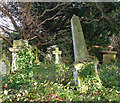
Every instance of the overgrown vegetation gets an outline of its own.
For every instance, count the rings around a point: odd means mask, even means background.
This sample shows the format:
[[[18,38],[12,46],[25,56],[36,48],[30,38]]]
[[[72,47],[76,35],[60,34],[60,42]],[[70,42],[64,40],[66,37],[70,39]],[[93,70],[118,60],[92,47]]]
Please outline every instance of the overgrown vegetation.
[[[118,73],[118,68],[119,70],[118,64],[104,65],[99,65],[99,67],[98,72],[100,77],[103,82],[101,88],[96,88],[99,86],[94,85],[94,83],[96,79],[95,78],[91,78],[89,74],[90,73],[89,71],[94,74],[94,68],[90,68],[94,65],[88,64],[87,63],[83,69],[88,71],[84,71],[85,76],[87,76],[87,82],[85,83],[89,84],[89,88],[85,93],[81,93],[80,91],[75,89],[74,82],[70,65],[69,66],[65,66],[65,64],[61,63],[57,65],[55,63],[45,59],[44,62],[40,62],[40,64],[35,66],[34,59],[35,61],[34,50],[32,50],[30,46],[23,49],[18,53],[20,59],[18,60],[19,64],[19,69],[15,71],[11,74],[8,76],[4,77],[3,86],[3,94],[4,92],[3,98],[3,102],[21,102],[25,101],[29,102],[42,101],[94,101],[98,100],[107,101],[120,101],[120,96],[118,92],[120,89],[118,83],[118,77],[117,79]]]

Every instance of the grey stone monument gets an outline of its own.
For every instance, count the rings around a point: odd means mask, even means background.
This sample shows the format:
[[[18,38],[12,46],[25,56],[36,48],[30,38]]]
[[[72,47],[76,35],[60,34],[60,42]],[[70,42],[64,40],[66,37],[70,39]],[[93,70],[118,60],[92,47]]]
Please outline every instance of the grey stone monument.
[[[73,42],[74,52],[75,62],[77,62],[81,60],[87,59],[89,56],[89,54],[86,46],[84,37],[82,29],[80,22],[79,17],[75,15],[74,14],[71,20],[71,24],[72,34]]]
[[[88,90],[88,86],[87,85],[83,83],[83,78],[79,77],[81,76],[78,77],[78,72],[76,71],[80,71],[80,70],[84,65],[83,63],[79,63],[79,61],[88,59],[89,58],[89,54],[86,46],[84,37],[82,29],[80,22],[79,17],[78,17],[75,15],[74,14],[71,20],[72,35],[73,41],[74,53],[75,61],[74,66],[75,68],[73,70],[73,75],[75,79],[75,85],[78,85],[78,90],[79,88],[81,92],[86,92]],[[97,72],[97,67],[98,61],[96,62],[95,63],[91,61],[90,60],[89,64],[94,63],[94,69],[95,69],[96,77],[98,78],[99,82],[97,84],[101,86],[100,80],[98,75]]]
[[[75,85],[78,85],[78,89],[82,87],[81,82],[82,82],[78,76],[77,71],[77,70],[81,69],[81,68],[83,64],[78,63],[79,61],[84,60],[89,58],[89,54],[86,46],[84,37],[82,29],[80,22],[79,17],[75,15],[74,14],[71,20],[71,24],[72,34],[73,42],[74,52],[75,64],[74,65],[75,69],[73,69],[73,75],[75,79]]]

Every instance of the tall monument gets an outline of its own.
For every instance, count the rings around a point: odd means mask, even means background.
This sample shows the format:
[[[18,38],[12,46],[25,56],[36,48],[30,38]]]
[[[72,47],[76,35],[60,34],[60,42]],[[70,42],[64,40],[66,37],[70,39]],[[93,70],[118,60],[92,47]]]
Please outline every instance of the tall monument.
[[[73,16],[71,20],[71,24],[72,34],[73,42],[74,52],[75,62],[77,62],[81,60],[87,59],[89,56],[89,54],[86,46],[84,37],[82,29],[80,22],[80,20],[78,16],[74,15]]]

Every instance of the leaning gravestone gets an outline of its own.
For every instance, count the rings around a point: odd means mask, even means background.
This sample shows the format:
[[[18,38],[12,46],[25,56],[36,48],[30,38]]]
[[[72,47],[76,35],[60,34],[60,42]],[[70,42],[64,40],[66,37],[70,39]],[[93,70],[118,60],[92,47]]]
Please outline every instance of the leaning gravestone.
[[[71,20],[71,24],[72,34],[73,41],[74,53],[75,61],[74,65],[75,69],[73,69],[73,75],[75,79],[75,85],[78,85],[78,89],[82,90],[80,91],[82,92],[86,92],[84,91],[88,90],[88,86],[83,83],[83,79],[82,76],[78,76],[78,72],[76,71],[79,71],[84,65],[84,63],[78,63],[81,61],[90,59],[89,58],[89,54],[86,46],[84,37],[82,29],[80,22],[79,17],[78,17],[75,15],[74,14]],[[93,69],[96,69],[96,65],[95,68]]]
[[[28,41],[26,40],[19,39],[21,40],[14,40],[13,43],[13,48],[9,48],[9,49],[12,53],[12,67],[11,72],[12,72],[18,68],[17,63],[16,65],[17,58],[18,60],[17,53],[19,51],[20,47],[24,46],[23,47],[26,45],[28,46]]]
[[[73,42],[74,52],[75,62],[77,62],[81,60],[86,59],[89,57],[88,51],[86,46],[84,37],[82,29],[80,22],[79,17],[78,17],[75,15],[74,14],[71,20],[72,34]]]
[[[74,14],[71,20],[71,26],[72,32],[73,44],[74,50],[75,64],[74,63],[75,69],[73,69],[73,75],[75,79],[75,85],[76,85],[80,86],[77,88],[82,88],[82,84],[80,78],[78,76],[78,72],[77,74],[78,66],[80,69],[83,65],[84,64],[80,64],[77,62],[88,58],[89,56],[88,51],[86,46],[84,37],[82,29],[80,22],[79,17],[78,17],[75,15]]]

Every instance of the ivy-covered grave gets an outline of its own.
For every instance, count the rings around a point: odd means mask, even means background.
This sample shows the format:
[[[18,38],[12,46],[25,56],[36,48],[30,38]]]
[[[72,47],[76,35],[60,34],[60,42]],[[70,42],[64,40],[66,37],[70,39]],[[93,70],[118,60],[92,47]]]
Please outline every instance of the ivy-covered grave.
[[[77,70],[78,76],[82,81],[82,83],[88,88],[86,89],[81,91],[79,86],[74,86],[73,77],[71,69],[71,65],[67,66],[63,63],[59,62],[58,64],[55,64],[55,61],[51,61],[46,58],[45,58],[43,62],[35,63],[34,63],[36,59],[36,50],[31,46],[29,45],[23,49],[19,50],[18,53],[19,60],[17,60],[18,65],[18,69],[13,72],[8,76],[4,79],[3,84],[3,97],[2,97],[4,102],[30,102],[49,101],[89,101],[104,100],[119,100],[119,96],[113,88],[111,92],[111,87],[110,89],[106,88],[103,85],[100,89],[98,84],[99,80],[96,75],[96,67],[94,63],[98,63],[96,59],[94,57],[87,59],[83,61],[78,61],[77,65],[82,64],[82,65],[81,69]],[[98,75],[100,70],[98,65]],[[75,87],[79,87],[76,91]],[[100,79],[103,75],[101,73]],[[112,99],[111,98],[111,93],[115,94],[112,94]]]

